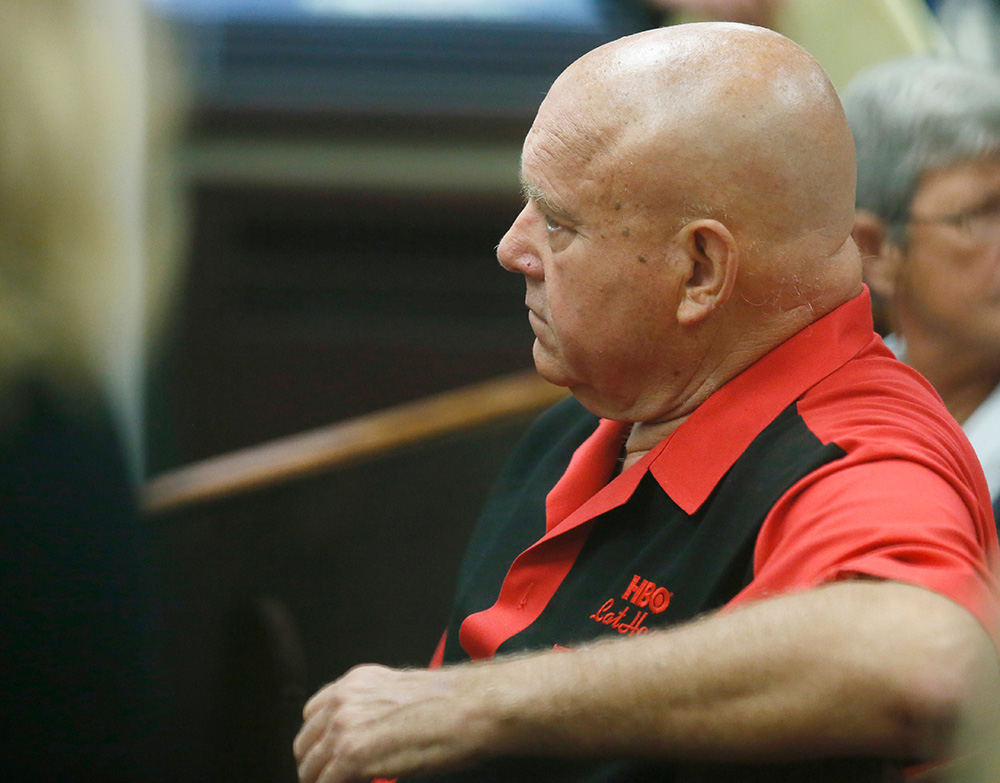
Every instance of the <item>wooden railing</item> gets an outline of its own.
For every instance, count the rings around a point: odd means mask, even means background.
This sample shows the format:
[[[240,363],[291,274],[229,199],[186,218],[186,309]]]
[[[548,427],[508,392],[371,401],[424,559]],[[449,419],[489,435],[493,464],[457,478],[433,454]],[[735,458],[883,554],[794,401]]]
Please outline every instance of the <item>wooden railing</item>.
[[[567,396],[565,390],[547,383],[532,371],[507,376],[446,392],[235,452],[214,457],[164,473],[149,480],[141,489],[141,504],[147,514],[158,514],[294,480],[396,449],[405,445],[484,424],[500,418],[541,409]]]

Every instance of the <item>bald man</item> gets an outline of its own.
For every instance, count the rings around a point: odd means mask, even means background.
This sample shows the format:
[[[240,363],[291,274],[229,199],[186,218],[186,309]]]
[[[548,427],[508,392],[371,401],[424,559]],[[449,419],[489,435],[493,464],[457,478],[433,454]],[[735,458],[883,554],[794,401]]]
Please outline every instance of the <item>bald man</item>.
[[[552,86],[523,145],[521,180],[527,204],[497,248],[501,265],[524,276],[537,369],[574,396],[542,417],[518,448],[476,527],[459,580],[453,616],[437,658],[443,667],[422,672],[359,666],[311,698],[295,748],[303,783],[356,783],[377,776],[456,781],[886,780],[904,765],[947,755],[953,728],[997,682],[995,629],[997,547],[984,479],[969,445],[926,382],[891,356],[874,333],[857,250],[851,239],[854,211],[854,148],[840,104],[824,73],[804,51],[776,33],[736,24],[665,27],[598,48],[569,67]]]

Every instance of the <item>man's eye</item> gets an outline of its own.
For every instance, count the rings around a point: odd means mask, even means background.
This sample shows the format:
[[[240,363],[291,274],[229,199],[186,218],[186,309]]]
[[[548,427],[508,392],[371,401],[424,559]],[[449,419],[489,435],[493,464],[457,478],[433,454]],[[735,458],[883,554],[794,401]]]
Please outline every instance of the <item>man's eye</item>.
[[[549,246],[552,251],[559,252],[569,247],[575,236],[575,232],[571,229],[558,221],[549,216],[546,216],[545,223]]]

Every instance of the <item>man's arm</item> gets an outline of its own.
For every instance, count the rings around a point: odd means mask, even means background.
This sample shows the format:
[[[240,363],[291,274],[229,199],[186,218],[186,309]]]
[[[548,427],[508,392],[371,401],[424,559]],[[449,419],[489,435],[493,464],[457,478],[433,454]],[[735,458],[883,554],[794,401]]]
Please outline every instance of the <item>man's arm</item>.
[[[977,695],[997,692],[997,655],[985,631],[965,609],[926,589],[893,582],[857,580],[763,601],[656,634],[595,643],[571,652],[531,654],[428,671],[397,671],[375,666],[358,667],[317,693],[304,708],[305,724],[294,744],[302,783],[341,783],[450,770],[498,755],[613,756],[715,761],[791,761],[829,756],[867,756],[913,760],[944,754],[961,717]]]

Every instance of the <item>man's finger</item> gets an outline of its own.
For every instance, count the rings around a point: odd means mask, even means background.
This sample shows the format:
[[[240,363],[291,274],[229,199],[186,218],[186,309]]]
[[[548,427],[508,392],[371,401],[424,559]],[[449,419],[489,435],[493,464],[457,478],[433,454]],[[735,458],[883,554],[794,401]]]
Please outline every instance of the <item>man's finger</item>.
[[[335,760],[329,749],[321,741],[312,745],[299,763],[298,768],[299,783],[318,783],[333,780],[331,766]]]
[[[331,692],[336,682],[328,684],[315,693],[306,703],[303,709],[303,717],[306,722],[318,711],[325,707],[330,699]]]
[[[325,730],[325,722],[321,720],[309,720],[300,729],[293,743],[293,751],[296,758],[299,759],[303,758],[317,741],[321,738]]]

